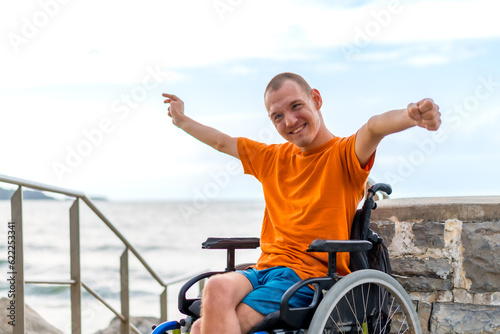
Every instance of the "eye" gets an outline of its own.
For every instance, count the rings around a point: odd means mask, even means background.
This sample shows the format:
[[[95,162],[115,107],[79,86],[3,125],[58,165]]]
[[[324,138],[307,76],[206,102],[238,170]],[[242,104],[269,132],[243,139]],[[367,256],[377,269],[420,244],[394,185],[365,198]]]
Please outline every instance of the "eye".
[[[297,103],[292,106],[292,110],[295,110],[300,108],[301,104],[302,103]]]
[[[282,118],[282,114],[277,114],[275,115],[273,120],[276,122],[280,120]]]

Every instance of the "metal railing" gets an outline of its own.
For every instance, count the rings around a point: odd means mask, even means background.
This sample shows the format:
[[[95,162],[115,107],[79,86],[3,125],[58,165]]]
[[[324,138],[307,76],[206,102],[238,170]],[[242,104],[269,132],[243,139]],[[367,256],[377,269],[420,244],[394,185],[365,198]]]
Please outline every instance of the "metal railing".
[[[81,305],[82,287],[115,314],[121,321],[121,334],[130,334],[130,330],[142,334],[130,321],[129,276],[128,260],[129,252],[133,254],[163,289],[160,298],[160,323],[167,320],[167,286],[184,280],[188,277],[181,277],[165,282],[159,277],[130,243],[115,227],[83,192],[76,191],[29,181],[0,174],[0,182],[17,185],[17,189],[11,197],[11,216],[15,238],[15,269],[16,273],[15,280],[16,293],[13,300],[16,306],[16,322],[13,328],[13,334],[25,334],[25,316],[24,307],[25,284],[47,284],[70,285],[71,312],[72,334],[81,334],[82,325],[81,320]],[[69,211],[70,215],[70,279],[54,281],[33,281],[25,280],[24,273],[23,216],[23,191],[24,187],[36,190],[61,194],[75,199]],[[97,293],[81,280],[80,253],[80,204],[82,200],[111,230],[124,243],[125,249],[120,258],[121,309],[119,313]]]

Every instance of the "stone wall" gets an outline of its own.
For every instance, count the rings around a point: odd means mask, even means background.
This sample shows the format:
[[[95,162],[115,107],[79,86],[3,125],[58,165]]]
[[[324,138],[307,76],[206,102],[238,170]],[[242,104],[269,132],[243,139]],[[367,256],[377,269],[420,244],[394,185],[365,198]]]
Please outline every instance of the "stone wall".
[[[372,226],[383,238],[389,249],[394,276],[410,294],[416,305],[424,333],[500,333],[500,197],[459,197],[449,198],[392,199],[379,201],[378,207],[372,214]]]

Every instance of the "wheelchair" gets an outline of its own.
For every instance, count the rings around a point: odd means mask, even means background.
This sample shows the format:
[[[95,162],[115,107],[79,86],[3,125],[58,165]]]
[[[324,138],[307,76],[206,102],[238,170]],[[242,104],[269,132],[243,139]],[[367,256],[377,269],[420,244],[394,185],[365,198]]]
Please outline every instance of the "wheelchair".
[[[375,195],[379,190],[388,194],[392,192],[390,185],[379,183],[369,188],[362,208],[357,210],[351,230],[351,240],[315,240],[306,251],[313,252],[327,252],[329,257],[328,272],[326,277],[311,278],[298,282],[288,289],[282,297],[279,310],[266,316],[263,321],[254,327],[249,333],[264,334],[301,334],[360,333],[364,334],[399,333],[422,333],[420,322],[412,301],[404,289],[390,274],[390,265],[387,257],[385,262],[389,267],[373,269],[373,259],[377,260],[387,254],[381,238],[369,228],[371,211],[376,208]],[[208,238],[201,246],[207,249],[227,249],[227,266],[225,270],[203,273],[191,279],[181,287],[178,298],[179,311],[188,316],[183,320],[165,322],[153,328],[152,334],[181,333],[189,333],[190,325],[200,317],[201,299],[197,298],[190,299],[186,297],[186,293],[194,284],[213,275],[246,268],[235,266],[235,250],[257,248],[259,244],[259,238]],[[306,285],[314,287],[315,294],[309,307],[290,308],[288,303],[293,294]],[[342,277],[336,271],[336,256],[337,252],[350,252],[350,274]]]

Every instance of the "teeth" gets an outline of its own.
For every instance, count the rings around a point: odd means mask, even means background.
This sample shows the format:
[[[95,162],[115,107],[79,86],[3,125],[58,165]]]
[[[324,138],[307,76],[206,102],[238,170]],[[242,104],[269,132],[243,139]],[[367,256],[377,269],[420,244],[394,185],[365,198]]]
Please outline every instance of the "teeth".
[[[302,130],[305,126],[306,125],[302,125],[302,126],[292,131],[291,133],[294,134]]]

